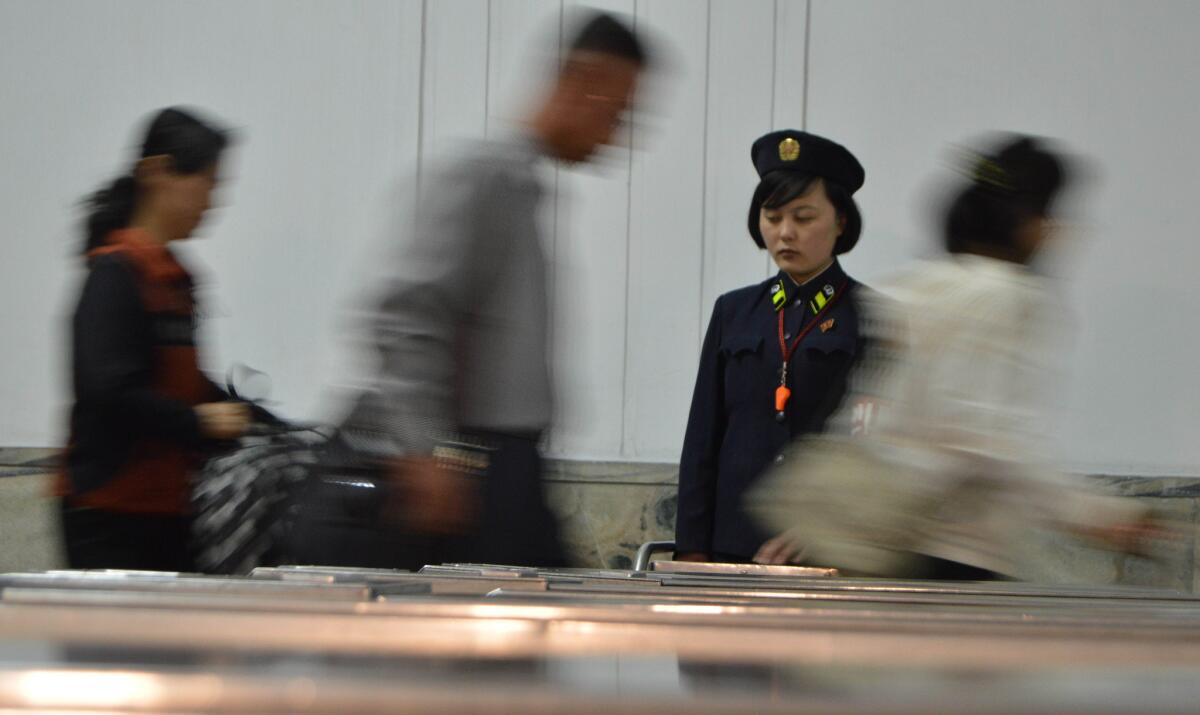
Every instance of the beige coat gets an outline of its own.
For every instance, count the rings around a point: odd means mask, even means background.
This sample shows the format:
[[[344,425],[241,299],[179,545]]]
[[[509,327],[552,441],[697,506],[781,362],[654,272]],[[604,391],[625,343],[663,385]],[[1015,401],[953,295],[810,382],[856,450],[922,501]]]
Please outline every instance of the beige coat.
[[[1046,386],[1050,378],[1051,339],[1060,328],[1054,317],[1059,313],[1042,280],[1020,265],[976,256],[959,256],[915,266],[881,289],[894,300],[875,298],[868,306],[869,353],[852,381],[851,393],[828,434],[807,440],[793,449],[750,497],[749,509],[776,533],[790,529],[806,545],[805,558],[809,562],[878,575],[906,575],[915,553],[944,558],[1011,575],[1021,575],[1027,532],[1036,528],[1075,530],[1127,523],[1141,517],[1142,509],[1135,502],[1094,493],[1085,483],[1047,468]]]

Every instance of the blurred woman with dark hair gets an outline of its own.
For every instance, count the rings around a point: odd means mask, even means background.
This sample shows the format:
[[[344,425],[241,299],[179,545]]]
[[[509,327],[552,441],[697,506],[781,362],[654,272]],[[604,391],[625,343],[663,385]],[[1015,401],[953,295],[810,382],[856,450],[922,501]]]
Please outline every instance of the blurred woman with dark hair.
[[[58,482],[66,556],[72,568],[190,570],[188,501],[190,476],[199,465],[199,452],[206,441],[240,437],[250,420],[247,406],[233,402],[200,372],[195,343],[195,310],[192,278],[170,249],[172,243],[189,238],[210,206],[223,151],[228,143],[227,134],[181,109],[171,108],[159,111],[149,123],[138,156],[129,171],[90,197],[84,251],[89,269],[72,322],[72,370],[74,397],[65,469]]]
[[[850,151],[833,141],[794,129],[767,133],[753,144],[751,157],[761,180],[751,200],[747,228],[757,247],[767,250],[780,271],[767,281],[724,294],[716,302],[704,342],[680,464],[675,558],[679,560],[740,562],[790,559],[782,544],[760,531],[741,510],[742,495],[794,437],[820,431],[845,394],[847,375],[859,351],[858,314],[853,297],[859,285],[844,272],[836,257],[853,249],[861,232],[862,219],[852,196],[864,183],[865,171]]]
[[[1038,550],[1028,537],[1047,529],[1089,536],[1110,547],[1135,551],[1153,531],[1139,503],[1094,492],[1081,482],[1048,468],[1045,392],[1049,384],[1056,299],[1048,281],[1028,267],[1051,238],[1055,205],[1074,177],[1068,159],[1047,140],[1008,135],[984,151],[966,152],[965,177],[946,208],[942,237],[949,256],[915,265],[882,287],[888,302],[863,301],[870,347],[852,381],[850,404],[875,408],[865,435],[847,440],[836,432],[798,442],[792,459],[766,479],[749,501],[761,520],[786,533],[817,562],[857,574],[954,580],[1042,576],[1037,571]],[[836,427],[855,419],[844,409],[832,422]]]
[[[952,199],[946,211],[943,226],[943,238],[946,251],[952,254],[973,254],[1012,264],[1026,265],[1035,257],[1050,233],[1049,229],[1056,199],[1070,185],[1072,177],[1065,157],[1053,151],[1046,140],[1022,136],[1010,138],[989,154],[965,151],[969,182]]]

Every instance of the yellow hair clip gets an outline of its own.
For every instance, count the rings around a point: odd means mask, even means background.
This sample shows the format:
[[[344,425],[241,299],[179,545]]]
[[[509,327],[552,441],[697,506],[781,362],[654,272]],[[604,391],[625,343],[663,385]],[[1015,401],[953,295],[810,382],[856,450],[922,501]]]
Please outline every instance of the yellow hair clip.
[[[977,184],[1009,192],[1014,190],[1011,178],[1006,170],[991,158],[979,152],[965,147],[958,146],[953,148],[958,156],[954,166],[955,170]]]

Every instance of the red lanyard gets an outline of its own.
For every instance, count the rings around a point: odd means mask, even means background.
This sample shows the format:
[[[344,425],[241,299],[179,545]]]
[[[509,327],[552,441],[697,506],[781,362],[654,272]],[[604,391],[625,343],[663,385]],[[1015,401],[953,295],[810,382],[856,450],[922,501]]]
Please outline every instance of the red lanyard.
[[[848,278],[824,306],[816,313],[811,321],[796,335],[789,348],[787,344],[784,329],[784,322],[786,306],[779,310],[778,325],[779,344],[782,356],[782,366],[780,372],[780,384],[775,393],[775,406],[778,420],[782,420],[787,403],[790,398],[791,392],[787,385],[787,371],[790,360],[799,344],[814,327],[819,324],[821,316],[827,312],[842,296],[846,291],[849,285]]]

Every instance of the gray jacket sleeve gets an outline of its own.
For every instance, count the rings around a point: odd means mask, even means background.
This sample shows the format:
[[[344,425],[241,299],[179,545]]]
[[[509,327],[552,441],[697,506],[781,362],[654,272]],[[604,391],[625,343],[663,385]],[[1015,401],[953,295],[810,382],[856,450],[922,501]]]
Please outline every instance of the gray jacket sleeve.
[[[389,453],[424,453],[455,429],[459,331],[474,294],[475,267],[481,259],[479,241],[486,177],[462,165],[442,168],[424,181],[410,221],[401,228],[400,245],[383,286],[382,296],[370,318],[372,348],[378,361],[371,384],[348,420],[349,431],[370,451]]]

